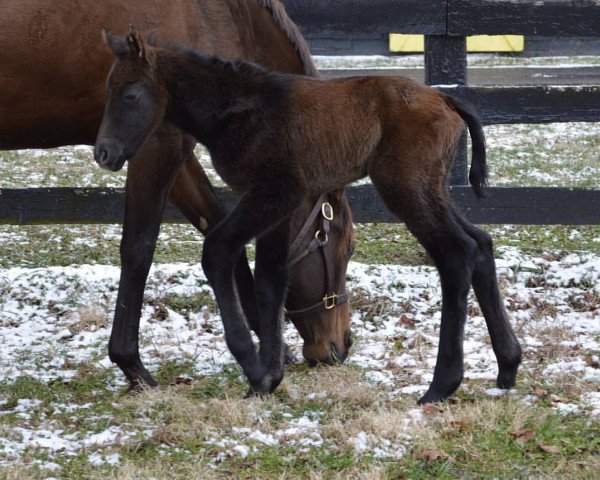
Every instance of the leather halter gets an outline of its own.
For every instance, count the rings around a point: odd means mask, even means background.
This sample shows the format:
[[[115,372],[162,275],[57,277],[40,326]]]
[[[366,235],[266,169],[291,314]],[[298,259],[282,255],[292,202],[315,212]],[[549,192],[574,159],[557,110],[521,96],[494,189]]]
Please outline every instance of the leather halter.
[[[325,295],[319,302],[307,308],[296,310],[286,309],[286,316],[291,319],[313,314],[332,309],[348,301],[348,293],[339,293],[343,279],[341,279],[336,292],[335,279],[335,271],[331,260],[326,253],[325,248],[329,240],[328,236],[334,216],[333,208],[328,201],[327,195],[322,193],[290,247],[288,266],[291,267],[301,261],[315,251],[320,250],[324,262],[326,281],[327,282]],[[301,246],[302,242],[317,219],[321,220],[321,226],[304,250]]]

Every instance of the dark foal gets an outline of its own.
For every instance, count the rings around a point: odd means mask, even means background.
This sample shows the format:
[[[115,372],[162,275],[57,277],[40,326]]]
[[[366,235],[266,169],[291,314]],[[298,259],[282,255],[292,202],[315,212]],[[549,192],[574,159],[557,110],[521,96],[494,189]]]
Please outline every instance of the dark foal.
[[[477,116],[463,103],[402,77],[366,77],[324,81],[273,73],[246,62],[229,62],[177,47],[161,48],[147,45],[134,30],[127,38],[105,37],[117,58],[108,79],[108,101],[96,144],[96,158],[119,169],[165,118],[195,137],[209,149],[214,166],[225,182],[242,195],[236,208],[206,238],[201,263],[215,292],[225,327],[227,344],[250,382],[250,392],[260,394],[273,391],[283,377],[283,350],[281,325],[288,273],[288,241],[291,214],[308,195],[335,190],[368,175],[389,209],[400,218],[433,257],[441,278],[443,305],[438,356],[433,381],[420,403],[444,400],[458,388],[463,376],[463,334],[469,288],[473,286],[484,313],[499,366],[498,387],[512,388],[522,353],[510,324],[498,289],[490,236],[463,220],[449,202],[446,190],[446,178],[452,163],[465,120],[473,140],[473,157],[469,179],[476,193],[480,194],[487,176],[483,130]],[[233,279],[233,271],[247,241],[257,239],[255,277],[260,327],[260,351],[255,351]]]

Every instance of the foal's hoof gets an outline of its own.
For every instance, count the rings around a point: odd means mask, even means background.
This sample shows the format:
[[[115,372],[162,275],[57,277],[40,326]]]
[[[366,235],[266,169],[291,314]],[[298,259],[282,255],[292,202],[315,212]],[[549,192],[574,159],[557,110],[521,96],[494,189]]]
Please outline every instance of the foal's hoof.
[[[158,388],[158,383],[154,378],[150,377],[151,382],[147,381],[148,379],[143,380],[141,379],[137,379],[130,381],[129,387],[127,390],[126,394],[134,396],[142,393],[150,389]]]
[[[425,394],[418,400],[418,404],[422,405],[430,403],[436,403],[446,401],[457,389],[461,382],[458,383],[444,387],[438,388],[434,388],[432,385]]]
[[[503,370],[499,372],[496,383],[498,388],[503,389],[509,389],[515,386],[516,382],[517,366],[513,369],[509,370]]]
[[[431,403],[437,403],[442,402],[448,398],[448,395],[441,394],[436,392],[432,392],[431,390],[428,390],[425,395],[424,395],[417,401],[418,405],[423,405]]]
[[[281,382],[283,377],[281,375],[277,378],[273,377],[271,374],[267,374],[258,382],[251,383],[248,391],[245,398],[258,397],[265,397],[273,392]]]

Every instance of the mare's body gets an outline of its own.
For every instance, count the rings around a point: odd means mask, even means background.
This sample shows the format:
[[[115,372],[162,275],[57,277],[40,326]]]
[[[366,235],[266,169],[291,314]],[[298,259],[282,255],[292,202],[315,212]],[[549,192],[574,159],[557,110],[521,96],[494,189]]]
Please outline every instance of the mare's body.
[[[113,60],[111,53],[99,40],[104,25],[126,26],[132,23],[145,32],[230,59],[247,59],[283,72],[317,75],[307,47],[295,25],[290,21],[278,0],[176,0],[159,2],[152,0],[53,1],[47,0],[0,0],[0,149],[47,148],[72,144],[93,144],[102,118],[106,93],[106,78]],[[197,229],[207,233],[226,215],[193,152],[196,140],[166,119],[152,133],[129,164],[126,187],[126,202],[121,250],[122,267],[109,353],[134,386],[140,383],[155,385],[155,381],[143,365],[139,355],[138,330],[145,283],[151,263],[166,200],[174,204]],[[348,350],[349,313],[347,304],[328,312],[320,312],[295,319],[298,326],[319,333],[305,338],[305,357],[314,362],[333,363],[332,349],[337,360],[345,358]],[[296,266],[297,304],[303,306],[318,299],[324,284],[323,264],[318,257],[313,256]],[[351,237],[351,221],[341,222],[350,214],[345,200],[337,193],[334,233],[326,250],[340,268],[336,274],[342,276],[348,258],[337,256],[338,241],[343,243]],[[239,261],[236,276],[240,297],[250,324],[258,329],[252,277],[245,261]],[[300,207],[293,220],[296,229],[300,228],[316,197]]]

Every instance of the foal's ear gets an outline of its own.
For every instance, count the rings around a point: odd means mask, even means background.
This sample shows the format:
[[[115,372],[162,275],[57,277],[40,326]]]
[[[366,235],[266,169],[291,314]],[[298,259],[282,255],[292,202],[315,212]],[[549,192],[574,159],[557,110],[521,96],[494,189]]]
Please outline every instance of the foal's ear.
[[[125,39],[125,38],[113,36],[109,28],[105,26],[102,31],[102,37],[105,43],[110,47],[113,52],[117,57],[121,57],[129,53],[129,47]]]
[[[138,31],[134,29],[132,25],[129,25],[129,33],[127,37],[127,43],[129,46],[131,52],[136,54],[141,59],[148,62],[148,48],[146,42]]]

